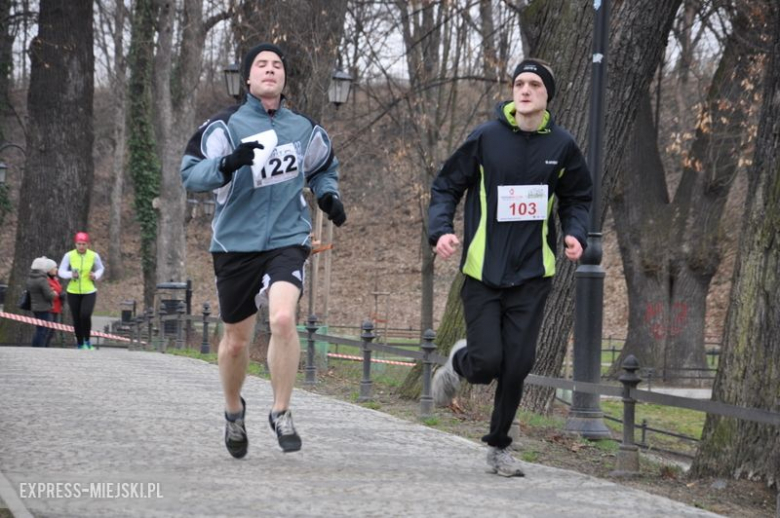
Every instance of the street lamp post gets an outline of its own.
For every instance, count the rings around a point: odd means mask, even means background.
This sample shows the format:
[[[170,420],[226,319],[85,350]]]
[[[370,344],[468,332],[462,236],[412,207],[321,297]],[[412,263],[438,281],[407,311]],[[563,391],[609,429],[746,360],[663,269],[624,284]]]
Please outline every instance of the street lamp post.
[[[599,383],[601,375],[601,350],[604,282],[605,272],[601,266],[602,254],[601,209],[601,184],[604,119],[604,104],[606,85],[606,55],[608,44],[609,16],[609,0],[594,0],[594,21],[591,98],[591,106],[589,118],[589,133],[588,162],[593,179],[593,201],[590,213],[588,246],[575,273],[576,284],[574,346],[574,365],[573,376],[575,381]],[[604,423],[598,394],[581,393],[575,390],[565,430],[588,439],[603,439],[612,436]]]

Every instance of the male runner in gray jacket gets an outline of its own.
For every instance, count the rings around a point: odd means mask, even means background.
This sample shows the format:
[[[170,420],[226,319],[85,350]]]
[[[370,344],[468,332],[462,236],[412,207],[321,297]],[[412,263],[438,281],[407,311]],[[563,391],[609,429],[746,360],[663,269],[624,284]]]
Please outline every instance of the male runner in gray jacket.
[[[319,206],[338,227],[346,221],[346,215],[338,193],[338,162],[334,156],[328,134],[312,120],[286,108],[282,94],[286,79],[285,58],[281,48],[265,42],[249,50],[243,59],[242,73],[248,89],[245,103],[225,109],[203,124],[189,142],[180,168],[185,188],[195,192],[215,191],[216,208],[212,224],[213,234],[211,244],[221,316],[226,328],[217,353],[225,400],[226,446],[232,457],[241,458],[247,454],[248,442],[244,421],[246,405],[241,393],[248,362],[248,346],[253,335],[254,317],[260,304],[268,303],[271,332],[268,359],[274,396],[269,422],[284,452],[300,451],[302,441],[294,428],[289,406],[300,357],[300,347],[295,324],[296,308],[303,290],[304,265],[311,251],[311,217],[302,190],[307,182],[315,195]]]

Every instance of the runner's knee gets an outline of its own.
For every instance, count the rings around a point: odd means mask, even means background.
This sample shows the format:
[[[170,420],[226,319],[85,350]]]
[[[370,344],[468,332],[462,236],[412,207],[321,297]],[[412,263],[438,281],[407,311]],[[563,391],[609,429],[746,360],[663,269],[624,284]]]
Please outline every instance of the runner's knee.
[[[286,310],[278,310],[273,312],[269,317],[269,321],[272,334],[284,336],[292,334],[295,332],[295,318],[293,312]]]
[[[471,365],[472,369],[468,378],[468,382],[476,384],[487,384],[497,378],[500,372],[502,359],[500,355],[476,355],[470,354]]]
[[[237,357],[241,355],[247,347],[248,343],[247,341],[236,338],[230,338],[227,335],[220,345],[220,351],[224,350],[226,354],[232,357]]]

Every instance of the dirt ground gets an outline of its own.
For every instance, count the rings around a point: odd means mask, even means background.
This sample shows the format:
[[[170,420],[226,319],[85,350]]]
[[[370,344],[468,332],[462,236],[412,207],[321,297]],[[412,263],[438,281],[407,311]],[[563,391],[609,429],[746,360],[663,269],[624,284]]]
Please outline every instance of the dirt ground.
[[[626,485],[726,516],[737,518],[775,518],[777,493],[763,483],[745,480],[717,479],[692,480],[688,477],[679,458],[662,454],[640,455],[641,475],[631,478],[616,478],[610,474],[615,468],[618,443],[614,441],[591,442],[564,434],[555,423],[565,419],[565,407],[557,408],[552,418],[520,423],[519,447],[515,456],[525,461],[575,471]],[[462,402],[451,407],[434,409],[434,417],[423,421],[428,425],[477,441],[487,431],[490,406],[482,402]],[[363,405],[407,420],[418,421],[419,402],[399,397],[392,388],[375,385],[374,400]],[[335,368],[318,374],[318,384],[310,391],[355,402],[359,388],[353,377],[345,375]]]

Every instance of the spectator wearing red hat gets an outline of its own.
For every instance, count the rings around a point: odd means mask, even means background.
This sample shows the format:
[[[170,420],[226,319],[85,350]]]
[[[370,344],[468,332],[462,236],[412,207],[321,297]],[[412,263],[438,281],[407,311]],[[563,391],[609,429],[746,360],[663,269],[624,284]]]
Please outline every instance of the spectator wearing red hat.
[[[95,306],[97,289],[94,282],[101,278],[104,272],[104,267],[99,254],[89,248],[90,240],[89,235],[85,232],[78,232],[74,238],[76,248],[65,254],[60,264],[58,274],[63,279],[69,280],[66,290],[68,303],[72,313],[77,345],[79,349],[94,350],[90,342],[91,328],[91,317]]]

